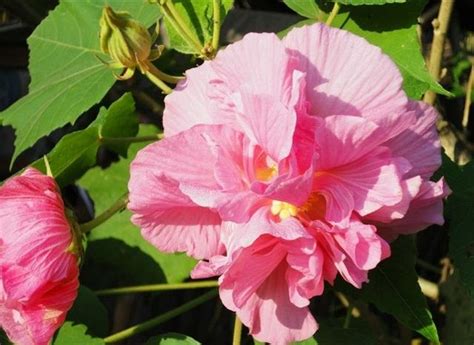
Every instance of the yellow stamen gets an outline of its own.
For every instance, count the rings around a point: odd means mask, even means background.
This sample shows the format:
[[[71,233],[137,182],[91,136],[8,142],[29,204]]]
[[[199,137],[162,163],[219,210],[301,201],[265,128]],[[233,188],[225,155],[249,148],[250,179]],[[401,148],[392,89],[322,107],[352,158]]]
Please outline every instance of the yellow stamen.
[[[274,200],[272,203],[271,209],[271,213],[276,216],[279,216],[281,220],[287,219],[287,218],[296,216],[298,212],[298,208],[295,206],[291,204],[285,202]]]

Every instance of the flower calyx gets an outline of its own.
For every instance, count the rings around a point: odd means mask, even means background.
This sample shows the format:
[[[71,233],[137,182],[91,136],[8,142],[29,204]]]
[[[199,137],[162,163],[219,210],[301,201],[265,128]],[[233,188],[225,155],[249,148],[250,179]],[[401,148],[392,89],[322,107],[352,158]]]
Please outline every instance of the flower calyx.
[[[157,69],[151,62],[159,58],[164,50],[164,46],[160,45],[153,48],[153,44],[159,32],[151,36],[146,27],[136,20],[132,18],[128,12],[120,11],[115,11],[109,6],[105,6],[100,19],[100,48],[102,52],[109,55],[113,59],[111,63],[103,62],[108,66],[112,68],[124,68],[124,71],[115,77],[120,80],[126,80],[131,78],[137,68],[143,74],[151,81],[166,93],[170,93],[171,89],[163,82],[176,83],[183,78],[171,76]]]

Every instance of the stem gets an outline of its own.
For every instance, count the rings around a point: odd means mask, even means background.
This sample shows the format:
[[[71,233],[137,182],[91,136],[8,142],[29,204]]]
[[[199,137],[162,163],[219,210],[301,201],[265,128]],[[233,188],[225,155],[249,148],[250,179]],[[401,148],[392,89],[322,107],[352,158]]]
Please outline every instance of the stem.
[[[46,155],[43,157],[46,170],[47,177],[48,176],[54,178],[49,161]]]
[[[125,194],[120,198],[108,209],[98,216],[92,220],[88,222],[81,224],[80,227],[81,232],[85,234],[86,233],[101,225],[109,219],[118,212],[122,210],[126,207],[128,200],[128,194]]]
[[[172,89],[167,85],[158,77],[155,75],[150,70],[146,70],[145,73],[146,77],[157,86],[166,94],[170,94],[172,91]],[[151,63],[148,65],[152,65]]]
[[[347,308],[346,316],[344,322],[343,328],[345,329],[349,328],[350,323],[352,315],[353,308],[352,304],[349,304],[349,306]]]
[[[470,74],[466,88],[466,95],[464,109],[462,124],[463,128],[467,129],[469,121],[469,117],[471,102],[471,95],[474,82],[474,63],[471,67]]]
[[[239,345],[241,344],[242,330],[242,324],[236,313],[235,319],[233,335],[233,338],[232,345]]]
[[[214,280],[209,280],[207,281],[194,282],[171,284],[162,284],[146,285],[116,288],[109,289],[99,290],[95,292],[96,295],[101,296],[123,294],[133,293],[148,292],[164,291],[173,290],[181,290],[192,289],[218,287],[218,282]]]
[[[100,142],[104,144],[109,144],[128,143],[136,143],[143,142],[154,141],[162,139],[164,135],[161,133],[158,134],[149,136],[133,137],[102,137],[100,138]]]
[[[166,0],[162,6],[163,13],[167,18],[175,29],[182,37],[189,44],[195,48],[197,53],[201,53],[204,48],[197,37],[194,32],[190,30],[186,23],[184,21],[179,13],[176,9],[172,1],[173,0]]]
[[[429,61],[429,71],[436,81],[439,80],[446,35],[454,3],[454,0],[441,0],[441,3],[438,18],[433,21],[434,34],[430,56]],[[433,105],[436,99],[436,93],[430,90],[426,92],[423,100],[427,103]]]
[[[212,43],[212,47],[215,55],[215,52],[216,54],[219,47],[220,34],[221,24],[221,15],[220,17],[221,11],[220,12],[221,5],[221,1],[219,0],[213,0],[213,30]]]
[[[147,321],[131,327],[110,336],[104,339],[104,343],[111,343],[119,341],[130,337],[148,330],[153,328],[167,321],[188,311],[213,298],[217,295],[217,289],[214,289],[180,306],[154,318]]]
[[[184,77],[173,76],[163,72],[150,62],[147,65],[149,72],[151,73],[158,78],[168,83],[177,84],[179,81],[184,79]]]
[[[326,24],[328,26],[330,26],[338,13],[340,9],[340,7],[339,3],[335,2],[333,7],[328,18],[327,17]]]

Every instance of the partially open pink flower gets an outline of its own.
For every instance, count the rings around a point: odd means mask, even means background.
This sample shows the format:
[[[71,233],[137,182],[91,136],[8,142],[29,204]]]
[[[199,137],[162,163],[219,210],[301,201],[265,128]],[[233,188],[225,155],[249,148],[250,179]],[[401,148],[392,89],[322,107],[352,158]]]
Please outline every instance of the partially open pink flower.
[[[78,278],[78,258],[74,252],[73,235],[57,185],[53,179],[33,169],[27,169],[23,174],[7,181],[0,189],[0,325],[15,344],[24,345],[44,345],[48,344],[57,328],[63,323],[67,312],[71,307],[76,296],[79,285]]]
[[[317,24],[292,30],[282,41],[273,34],[250,34],[219,52],[215,59],[187,72],[187,77],[165,100],[164,128],[167,138],[146,148],[138,154],[131,168],[129,208],[134,212],[133,222],[141,227],[144,237],[164,251],[183,251],[202,260],[191,274],[196,278],[219,275],[221,299],[228,308],[235,311],[257,339],[277,344],[285,344],[310,337],[318,326],[308,310],[309,299],[322,293],[324,281],[333,282],[337,274],[356,287],[367,281],[368,271],[391,254],[389,245],[378,233],[387,238],[419,230],[432,223],[442,223],[442,198],[448,193],[443,182],[433,183],[428,180],[440,164],[439,144],[434,124],[436,113],[433,108],[408,99],[402,89],[402,77],[394,64],[378,48],[347,32]]]

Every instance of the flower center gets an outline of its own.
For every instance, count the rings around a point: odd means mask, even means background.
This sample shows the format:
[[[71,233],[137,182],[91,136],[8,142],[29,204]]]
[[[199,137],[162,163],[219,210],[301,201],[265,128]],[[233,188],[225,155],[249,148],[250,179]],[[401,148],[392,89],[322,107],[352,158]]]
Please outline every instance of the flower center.
[[[298,216],[303,218],[309,220],[323,219],[325,215],[326,209],[326,202],[324,196],[318,193],[312,193],[309,197],[305,204],[300,207],[284,202],[276,200],[272,200],[271,212],[274,216],[278,216],[282,220],[292,217]]]
[[[273,215],[278,216],[283,220],[288,218],[291,216],[295,217],[298,213],[298,208],[295,206],[291,204],[284,202],[276,200],[274,200],[273,202],[272,200],[271,212]]]

